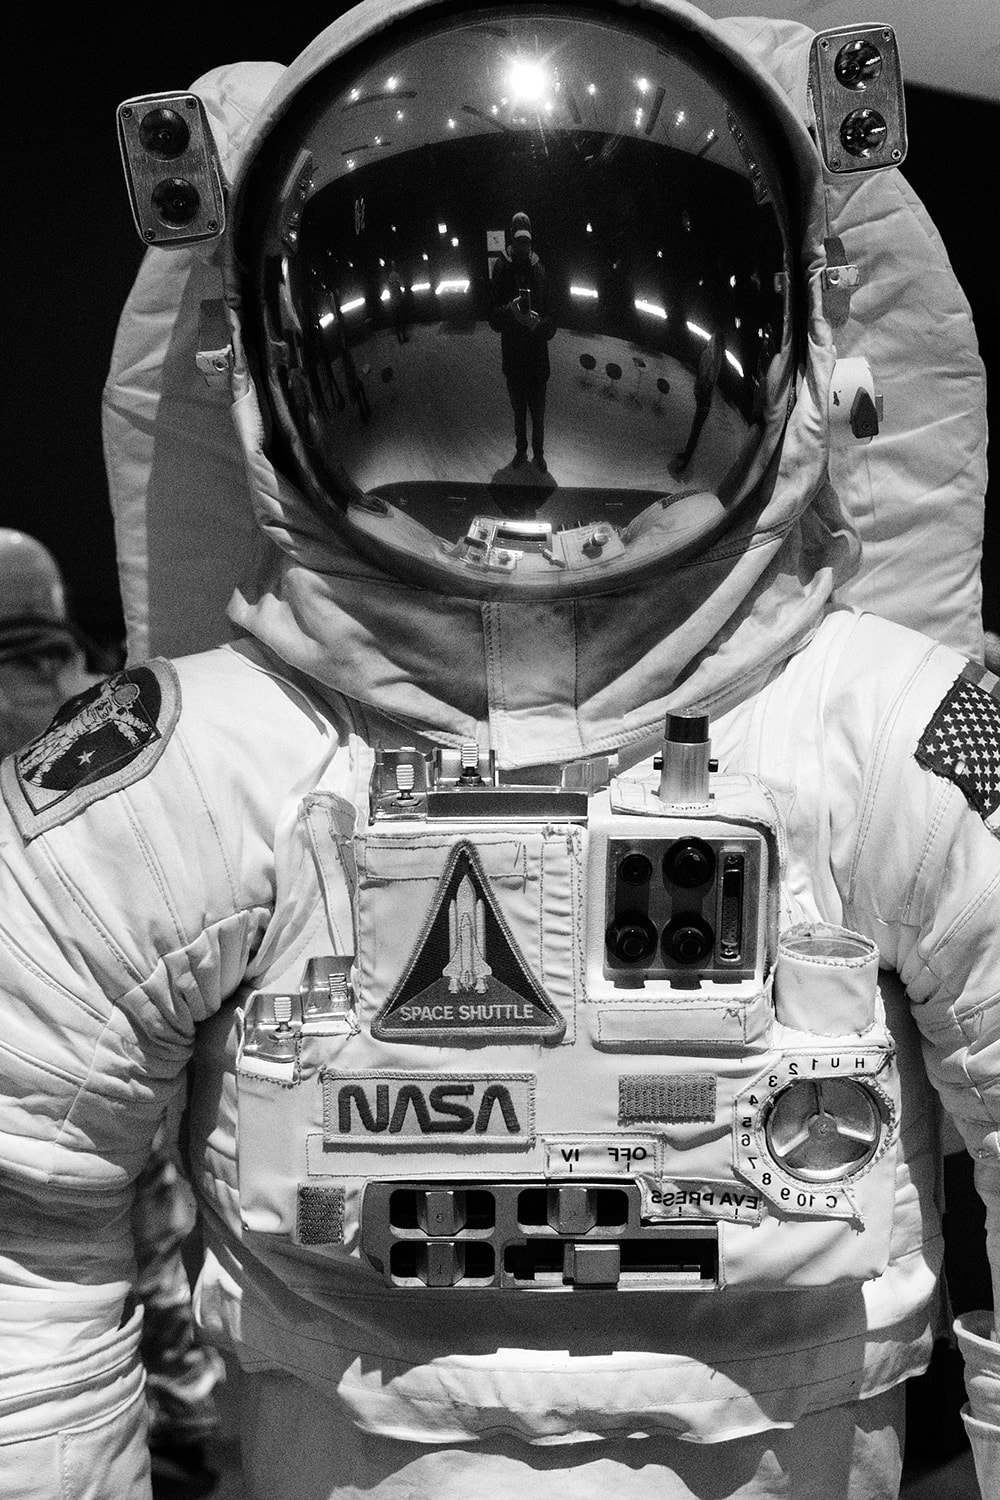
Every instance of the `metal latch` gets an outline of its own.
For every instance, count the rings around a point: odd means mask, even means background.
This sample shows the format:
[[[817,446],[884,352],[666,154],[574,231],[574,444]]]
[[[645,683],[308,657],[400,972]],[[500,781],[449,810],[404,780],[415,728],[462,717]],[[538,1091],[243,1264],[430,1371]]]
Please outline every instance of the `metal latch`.
[[[324,955],[308,959],[300,984],[301,1010],[304,1024],[354,1017],[357,1008],[355,992],[351,980],[353,956],[337,955]]]
[[[302,1026],[302,1005],[298,996],[255,992],[250,997],[244,1013],[244,1034],[242,1051],[244,1056],[278,1062],[294,1062]]]
[[[860,281],[859,267],[855,264],[843,264],[826,266],[822,273],[823,285],[826,290],[833,290],[856,289]]]
[[[201,302],[199,310],[198,335],[198,347],[195,358],[197,368],[211,390],[228,390],[234,359],[229,327],[222,299],[206,299]]]

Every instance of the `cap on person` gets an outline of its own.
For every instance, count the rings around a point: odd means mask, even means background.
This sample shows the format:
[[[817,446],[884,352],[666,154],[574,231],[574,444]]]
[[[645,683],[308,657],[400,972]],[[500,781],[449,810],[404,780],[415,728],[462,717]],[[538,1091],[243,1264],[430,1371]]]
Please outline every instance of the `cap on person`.
[[[523,211],[513,215],[511,226],[511,233],[513,241],[524,237],[530,241],[532,237],[529,217]]]

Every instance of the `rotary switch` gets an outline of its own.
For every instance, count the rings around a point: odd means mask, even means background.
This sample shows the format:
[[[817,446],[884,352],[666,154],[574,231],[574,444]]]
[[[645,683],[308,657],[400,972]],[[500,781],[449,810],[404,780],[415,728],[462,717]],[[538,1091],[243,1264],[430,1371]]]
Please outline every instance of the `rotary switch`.
[[[874,1093],[853,1079],[826,1078],[793,1081],[773,1098],[764,1120],[765,1139],[772,1159],[788,1175],[804,1182],[823,1183],[846,1179],[865,1167],[874,1158],[880,1143],[883,1121]]]
[[[784,1214],[856,1219],[864,1213],[858,1191],[883,1193],[894,1169],[890,1153],[898,1134],[898,1081],[894,1050],[890,1039],[845,1050],[788,1052],[755,1078],[734,1100],[734,1165],[738,1174]],[[870,1174],[879,1172],[881,1162],[888,1161],[888,1177],[869,1187]]]

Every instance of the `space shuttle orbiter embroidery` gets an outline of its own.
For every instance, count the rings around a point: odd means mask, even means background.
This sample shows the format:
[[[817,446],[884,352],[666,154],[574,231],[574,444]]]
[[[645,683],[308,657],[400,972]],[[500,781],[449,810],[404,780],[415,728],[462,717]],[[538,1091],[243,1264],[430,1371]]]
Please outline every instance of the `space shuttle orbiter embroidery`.
[[[450,958],[443,971],[444,976],[449,978],[449,993],[472,992],[486,994],[487,980],[493,972],[486,960],[485,903],[477,894],[470,877],[466,874],[460,882],[458,890],[449,907]]]

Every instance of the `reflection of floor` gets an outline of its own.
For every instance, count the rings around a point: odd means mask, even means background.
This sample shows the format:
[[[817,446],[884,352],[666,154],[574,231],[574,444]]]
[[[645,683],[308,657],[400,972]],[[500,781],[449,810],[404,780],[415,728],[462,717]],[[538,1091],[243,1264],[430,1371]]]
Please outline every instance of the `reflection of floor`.
[[[356,408],[350,405],[331,434],[331,450],[366,491],[386,481],[450,478],[484,483],[512,463],[514,443],[512,416],[500,366],[500,338],[485,322],[465,327],[460,339],[445,325],[416,325],[403,345],[387,330],[354,350],[371,406],[371,419],[363,424]],[[693,487],[713,488],[738,451],[745,424],[717,392],[694,459],[681,480],[671,479],[667,466],[686,441],[693,409],[691,372],[669,357],[645,353],[620,339],[558,331],[549,346],[552,373],[548,384],[545,449],[552,480],[560,486],[634,488],[669,493]],[[596,370],[587,376],[578,358],[586,351],[595,356]],[[604,372],[611,361],[622,367],[622,377],[613,383]],[[670,381],[671,390],[665,397],[655,388],[658,376]],[[645,370],[634,366],[636,356],[645,362]]]

